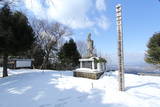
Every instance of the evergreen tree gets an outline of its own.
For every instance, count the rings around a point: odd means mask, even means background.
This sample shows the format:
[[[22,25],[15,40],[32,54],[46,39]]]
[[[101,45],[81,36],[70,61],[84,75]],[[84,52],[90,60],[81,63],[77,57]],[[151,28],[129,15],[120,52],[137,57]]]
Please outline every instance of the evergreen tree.
[[[147,52],[145,56],[145,61],[148,63],[156,65],[160,65],[160,33],[156,33],[152,36],[154,37],[151,37],[147,46],[148,48]]]
[[[17,12],[12,12],[9,7],[8,5],[3,5],[5,6],[0,9],[0,53],[3,57],[3,77],[8,76],[7,68],[8,60],[8,56],[11,55],[16,55],[18,53],[26,51],[31,48],[31,46],[35,39],[34,34],[32,28],[29,24],[28,20],[26,16],[20,12],[16,11]]]
[[[59,59],[62,67],[65,69],[73,69],[79,65],[79,58],[81,57],[77,49],[76,43],[75,43],[73,39],[70,39],[68,43],[67,41],[61,48],[59,53],[58,54]]]

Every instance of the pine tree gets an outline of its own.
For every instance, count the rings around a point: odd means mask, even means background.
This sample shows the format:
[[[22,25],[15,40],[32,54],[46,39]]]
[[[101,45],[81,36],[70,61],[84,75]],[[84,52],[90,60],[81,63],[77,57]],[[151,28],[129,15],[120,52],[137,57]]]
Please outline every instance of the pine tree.
[[[27,50],[31,48],[31,46],[35,39],[34,34],[32,28],[29,24],[28,20],[26,16],[20,12],[16,11],[17,12],[12,12],[7,4],[5,5],[0,10],[0,53],[3,57],[3,77],[8,76],[7,68],[8,60],[8,56],[11,55],[15,55],[21,52],[27,51]]]
[[[58,54],[59,59],[62,67],[65,69],[73,69],[79,65],[79,58],[81,57],[77,49],[76,43],[75,43],[73,39],[70,39],[68,43],[67,41],[61,48],[59,53]]]
[[[156,33],[152,36],[154,37],[151,37],[147,46],[148,48],[147,52],[145,56],[145,61],[150,64],[159,65],[160,65],[160,33]]]

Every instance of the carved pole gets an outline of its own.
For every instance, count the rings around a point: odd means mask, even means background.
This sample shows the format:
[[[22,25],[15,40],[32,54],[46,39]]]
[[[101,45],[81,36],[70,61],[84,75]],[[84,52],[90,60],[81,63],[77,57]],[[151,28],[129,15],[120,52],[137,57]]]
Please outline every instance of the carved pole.
[[[117,26],[118,38],[118,52],[119,64],[118,68],[119,67],[118,79],[119,85],[119,91],[124,91],[125,90],[124,86],[125,88],[124,83],[124,60],[123,45],[123,39],[122,24],[122,9],[120,4],[116,5],[116,13],[117,19],[116,17],[117,22]]]

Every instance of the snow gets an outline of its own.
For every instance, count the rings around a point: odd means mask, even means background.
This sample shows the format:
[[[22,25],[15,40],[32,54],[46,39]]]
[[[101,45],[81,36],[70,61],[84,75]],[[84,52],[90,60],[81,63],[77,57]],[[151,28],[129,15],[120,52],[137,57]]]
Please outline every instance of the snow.
[[[79,68],[74,71],[80,72],[84,72],[93,73],[97,73],[97,70],[96,69],[84,68]]]
[[[0,78],[0,107],[140,107],[138,106],[147,107],[160,107],[160,77],[146,76],[141,76],[130,74],[125,74],[126,87],[126,91],[122,92],[118,91],[117,72],[113,72],[109,74],[105,73],[99,80],[92,80],[90,79],[73,77],[72,74],[74,72],[68,71],[39,70],[35,69],[31,70],[32,69],[21,69],[17,70],[9,70],[10,76],[5,78]]]

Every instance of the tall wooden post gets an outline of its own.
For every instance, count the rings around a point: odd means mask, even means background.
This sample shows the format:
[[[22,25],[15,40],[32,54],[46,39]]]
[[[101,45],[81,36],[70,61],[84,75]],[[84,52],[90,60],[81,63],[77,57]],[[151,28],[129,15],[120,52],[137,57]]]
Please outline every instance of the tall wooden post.
[[[118,58],[119,62],[119,67],[118,65],[119,69],[118,77],[119,87],[119,91],[124,91],[125,90],[124,87],[125,87],[124,84],[124,60],[123,45],[123,39],[122,24],[122,8],[120,4],[119,4],[117,5],[116,6],[116,15],[117,19],[116,17],[117,22],[117,26],[118,38],[118,56],[119,60]]]

